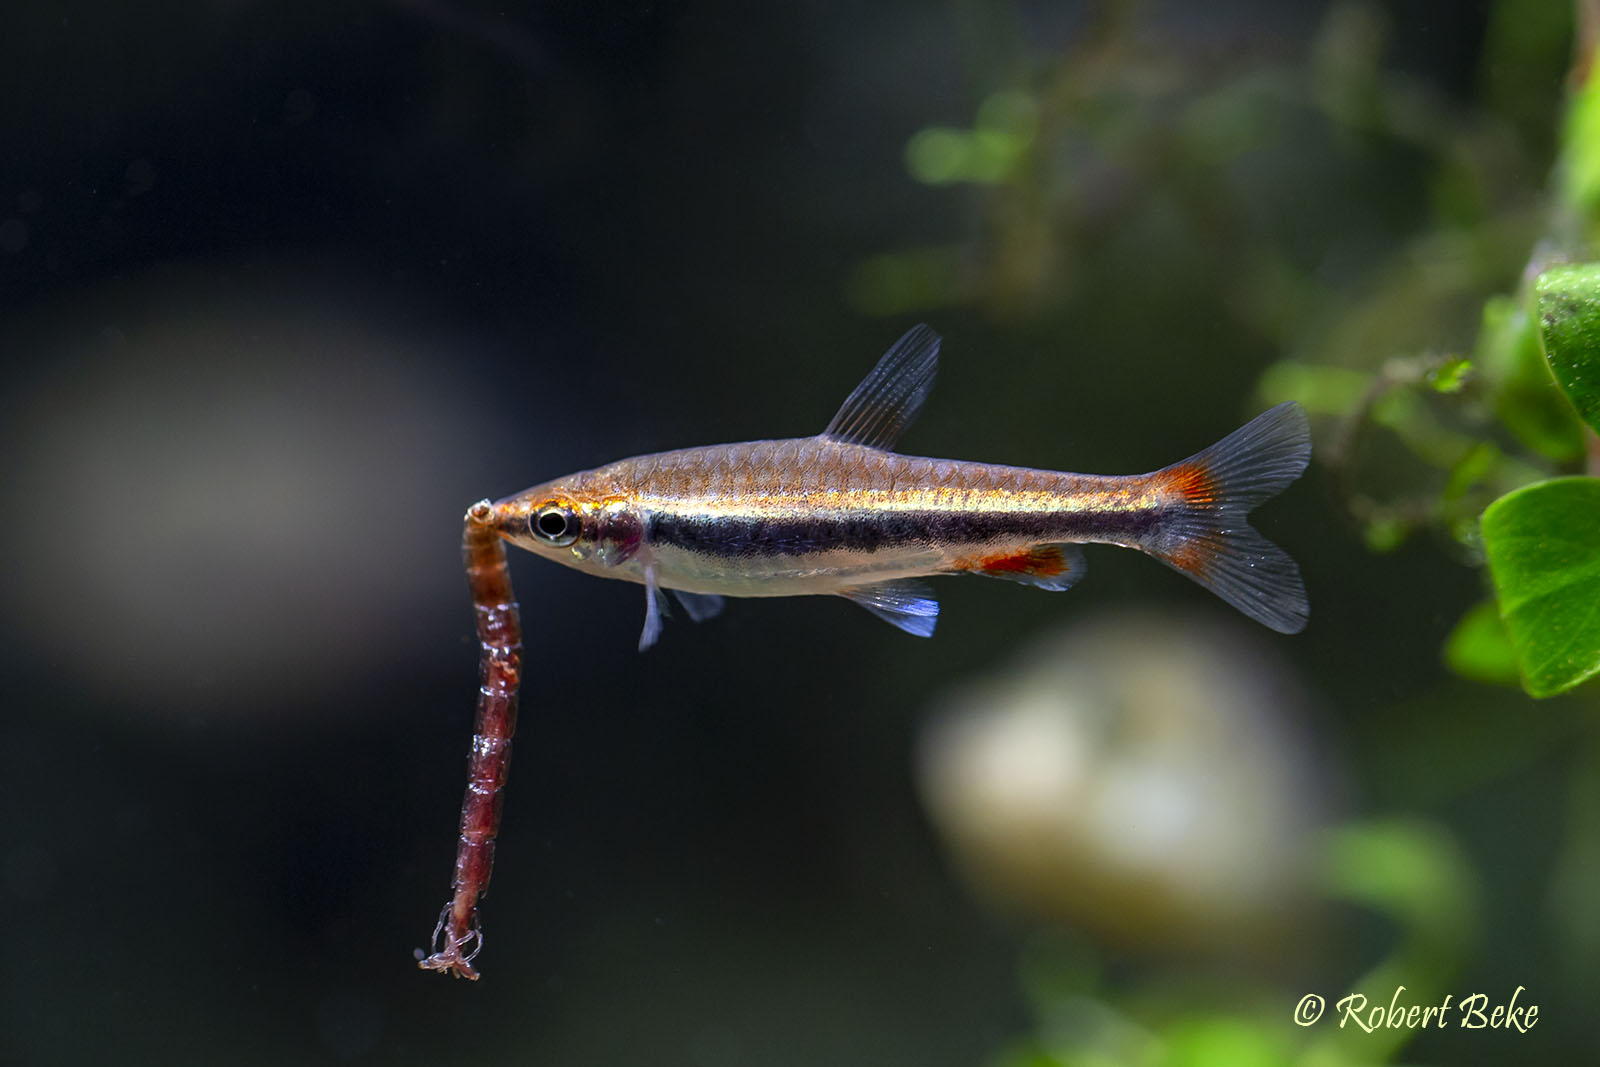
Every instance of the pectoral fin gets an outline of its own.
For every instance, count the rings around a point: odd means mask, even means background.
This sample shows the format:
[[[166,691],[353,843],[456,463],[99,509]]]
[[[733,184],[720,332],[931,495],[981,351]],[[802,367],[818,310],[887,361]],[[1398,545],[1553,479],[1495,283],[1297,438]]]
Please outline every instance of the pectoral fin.
[[[912,579],[902,579],[859,586],[841,591],[841,595],[865,608],[883,620],[908,633],[922,637],[930,637],[934,631],[940,607],[926,583]]]
[[[662,630],[662,604],[656,578],[655,569],[653,565],[646,568],[644,572],[644,582],[646,595],[645,618],[638,646],[639,651],[643,652],[655,644]]]

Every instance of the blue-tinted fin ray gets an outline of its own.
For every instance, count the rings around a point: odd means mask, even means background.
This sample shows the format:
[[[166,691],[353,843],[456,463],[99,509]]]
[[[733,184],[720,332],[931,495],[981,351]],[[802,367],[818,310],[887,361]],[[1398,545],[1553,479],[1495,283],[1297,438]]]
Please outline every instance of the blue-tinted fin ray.
[[[885,621],[908,633],[922,637],[930,637],[934,631],[940,607],[926,582],[911,579],[900,579],[855,587],[841,591],[841,595],[863,607]]]
[[[639,651],[643,652],[655,644],[661,634],[664,602],[660,596],[656,579],[655,569],[653,565],[646,568],[644,573],[646,598],[645,618],[638,646]]]

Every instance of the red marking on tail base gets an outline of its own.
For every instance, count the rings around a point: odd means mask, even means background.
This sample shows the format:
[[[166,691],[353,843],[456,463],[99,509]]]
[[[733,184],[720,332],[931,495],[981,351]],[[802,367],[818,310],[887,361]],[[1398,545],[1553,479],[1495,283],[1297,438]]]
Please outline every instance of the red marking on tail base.
[[[1310,608],[1297,565],[1287,554],[1261,536],[1247,522],[1248,513],[1298,478],[1309,462],[1311,448],[1307,418],[1298,404],[1286,403],[1273,408],[1201,453],[1149,475],[1152,486],[1168,497],[1155,531],[1145,539],[1144,550],[1202,585],[1249,616],[1282,633],[1298,633],[1306,624]]]
[[[1218,489],[1213,480],[1209,467],[1197,456],[1154,473],[1150,478],[1155,487],[1172,501],[1172,506],[1186,514],[1211,509],[1218,501]],[[1204,584],[1208,565],[1216,555],[1217,547],[1206,538],[1194,537],[1171,545],[1161,557],[1164,562]]]

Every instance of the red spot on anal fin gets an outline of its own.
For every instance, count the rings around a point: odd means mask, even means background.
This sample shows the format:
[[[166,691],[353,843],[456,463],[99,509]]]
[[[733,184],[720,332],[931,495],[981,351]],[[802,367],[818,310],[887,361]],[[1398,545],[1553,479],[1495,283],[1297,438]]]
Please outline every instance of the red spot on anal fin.
[[[976,569],[985,574],[998,576],[1019,575],[1038,577],[1058,577],[1069,571],[1069,563],[1059,546],[1052,544],[1035,546],[1020,552],[986,557],[980,560]]]

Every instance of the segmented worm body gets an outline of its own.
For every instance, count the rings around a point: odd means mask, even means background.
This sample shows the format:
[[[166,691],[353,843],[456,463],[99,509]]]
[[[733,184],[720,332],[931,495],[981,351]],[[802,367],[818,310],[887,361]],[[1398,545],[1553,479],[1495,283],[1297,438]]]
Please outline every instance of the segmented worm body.
[[[476,907],[490,879],[517,714],[522,648],[519,610],[513,594],[503,541],[495,528],[491,503],[484,499],[467,510],[463,538],[463,556],[476,616],[476,626],[480,647],[480,685],[467,788],[463,800],[451,901],[445,907],[433,935],[433,953],[418,962],[420,967],[474,980],[480,977],[471,964],[484,940]]]

